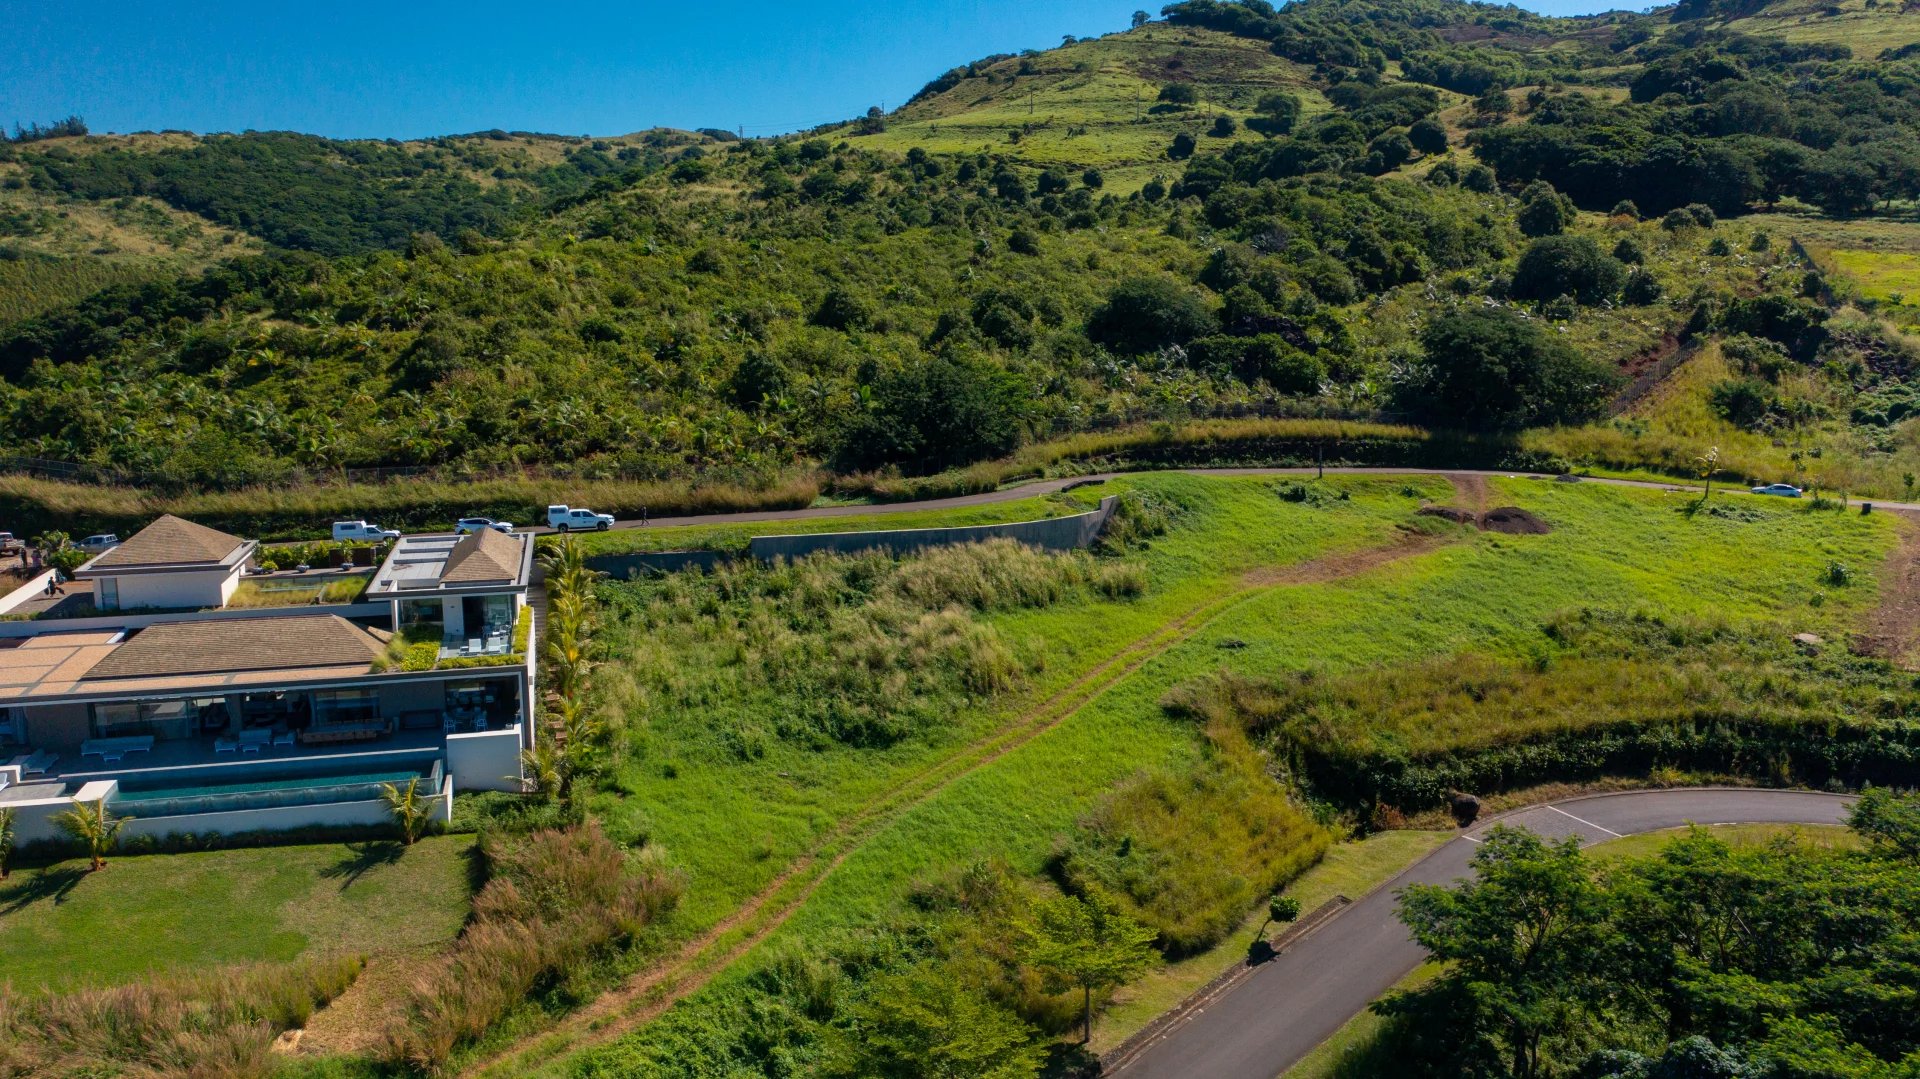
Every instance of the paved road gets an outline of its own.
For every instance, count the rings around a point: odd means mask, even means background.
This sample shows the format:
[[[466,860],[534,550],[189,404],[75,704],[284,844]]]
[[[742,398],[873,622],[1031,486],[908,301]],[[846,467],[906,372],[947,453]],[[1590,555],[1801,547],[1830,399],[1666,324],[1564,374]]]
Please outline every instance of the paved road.
[[[1550,838],[1576,834],[1586,843],[1689,824],[1764,823],[1841,824],[1851,798],[1812,792],[1734,789],[1694,789],[1598,795],[1532,807],[1481,822],[1293,944],[1240,983],[1107,1073],[1128,1079],[1272,1079],[1290,1067],[1415,968],[1425,957],[1394,915],[1395,891],[1411,883],[1447,883],[1468,875],[1476,840],[1497,822],[1524,826]]]
[[[651,518],[648,527],[702,526],[839,517],[866,516],[977,506],[1047,495],[1069,487],[1143,473],[1101,473],[1086,476],[1044,479],[987,492],[937,499],[891,503],[820,506],[798,509],[740,512]],[[1326,474],[1449,475],[1550,478],[1539,474],[1494,470],[1387,467],[1327,467]],[[1229,476],[1306,475],[1317,472],[1313,467],[1277,468],[1204,468],[1152,471],[1176,471],[1197,475]],[[1582,482],[1652,489],[1667,489],[1687,486],[1676,481],[1642,481],[1606,478],[1583,478]],[[1920,511],[1920,503],[1874,502],[1877,509]],[[637,519],[616,521],[614,529],[645,528]],[[1727,493],[1754,498],[1738,485],[1717,488]],[[548,534],[552,530],[542,526],[519,530]]]

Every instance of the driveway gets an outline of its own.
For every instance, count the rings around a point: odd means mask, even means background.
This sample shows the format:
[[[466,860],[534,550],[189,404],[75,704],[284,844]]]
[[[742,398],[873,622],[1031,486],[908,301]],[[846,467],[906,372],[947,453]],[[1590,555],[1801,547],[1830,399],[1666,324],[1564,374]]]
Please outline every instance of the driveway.
[[[1717,788],[1628,792],[1584,797],[1530,807],[1479,823],[1291,945],[1238,984],[1123,1060],[1109,1062],[1106,1074],[1131,1079],[1270,1079],[1284,1072],[1419,965],[1426,956],[1395,916],[1395,892],[1412,883],[1447,883],[1470,875],[1470,862],[1478,839],[1497,823],[1521,826],[1551,838],[1573,835],[1588,843],[1690,824],[1773,823],[1842,824],[1852,797],[1801,791]]]

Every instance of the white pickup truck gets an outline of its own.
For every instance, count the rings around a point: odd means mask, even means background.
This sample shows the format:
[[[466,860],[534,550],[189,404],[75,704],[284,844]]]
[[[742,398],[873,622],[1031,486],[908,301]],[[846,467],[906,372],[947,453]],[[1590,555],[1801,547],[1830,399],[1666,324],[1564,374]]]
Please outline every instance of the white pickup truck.
[[[337,541],[344,540],[381,541],[398,540],[401,536],[400,531],[385,529],[364,520],[334,521],[332,527],[332,538]]]
[[[562,532],[581,530],[606,531],[616,522],[613,516],[582,508],[559,505],[550,505],[547,510],[547,524],[556,530]]]

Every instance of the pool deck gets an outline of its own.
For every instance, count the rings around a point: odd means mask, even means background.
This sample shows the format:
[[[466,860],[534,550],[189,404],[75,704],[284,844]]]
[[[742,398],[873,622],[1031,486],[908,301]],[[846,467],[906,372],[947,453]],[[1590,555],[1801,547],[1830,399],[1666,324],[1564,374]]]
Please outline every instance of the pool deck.
[[[258,752],[214,752],[214,737],[158,742],[150,751],[126,754],[118,764],[109,765],[94,757],[63,754],[43,779],[75,783],[138,776],[144,780],[177,768],[203,768],[219,765],[255,765],[265,762],[342,764],[357,758],[411,750],[445,750],[445,733],[439,730],[403,730],[376,740],[345,746],[261,746]]]

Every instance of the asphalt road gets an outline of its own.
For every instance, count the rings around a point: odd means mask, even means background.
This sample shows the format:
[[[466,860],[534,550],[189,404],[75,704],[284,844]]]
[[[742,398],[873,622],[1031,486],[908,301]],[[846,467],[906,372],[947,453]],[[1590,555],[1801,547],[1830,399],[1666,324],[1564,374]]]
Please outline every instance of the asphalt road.
[[[939,499],[891,503],[820,506],[798,509],[740,512],[651,518],[645,527],[639,520],[617,520],[614,529],[647,527],[704,526],[838,517],[867,516],[977,506],[1047,495],[1071,486],[1101,482],[1134,473],[1100,473],[1086,476],[1044,479],[987,492]],[[1543,480],[1553,478],[1537,474],[1494,470],[1406,468],[1400,467],[1327,467],[1326,474],[1461,475],[1516,478],[1524,476]],[[1159,470],[1218,476],[1311,475],[1318,471],[1312,467],[1291,468],[1235,468]],[[1582,478],[1581,482],[1652,489],[1684,488],[1688,485],[1665,481],[1643,481],[1603,478]],[[1920,503],[1874,502],[1877,509],[1920,511]],[[1743,487],[1720,485],[1715,490],[1744,497],[1753,497]],[[554,531],[544,526],[517,529],[545,535]]]
[[[1289,1068],[1424,961],[1424,955],[1395,916],[1395,892],[1411,883],[1447,883],[1469,875],[1476,840],[1497,823],[1523,826],[1549,837],[1575,835],[1592,842],[1690,824],[1769,823],[1837,824],[1844,822],[1849,797],[1810,792],[1727,788],[1629,792],[1585,797],[1531,807],[1481,822],[1291,945],[1234,987],[1106,1072],[1131,1079],[1272,1079]]]

